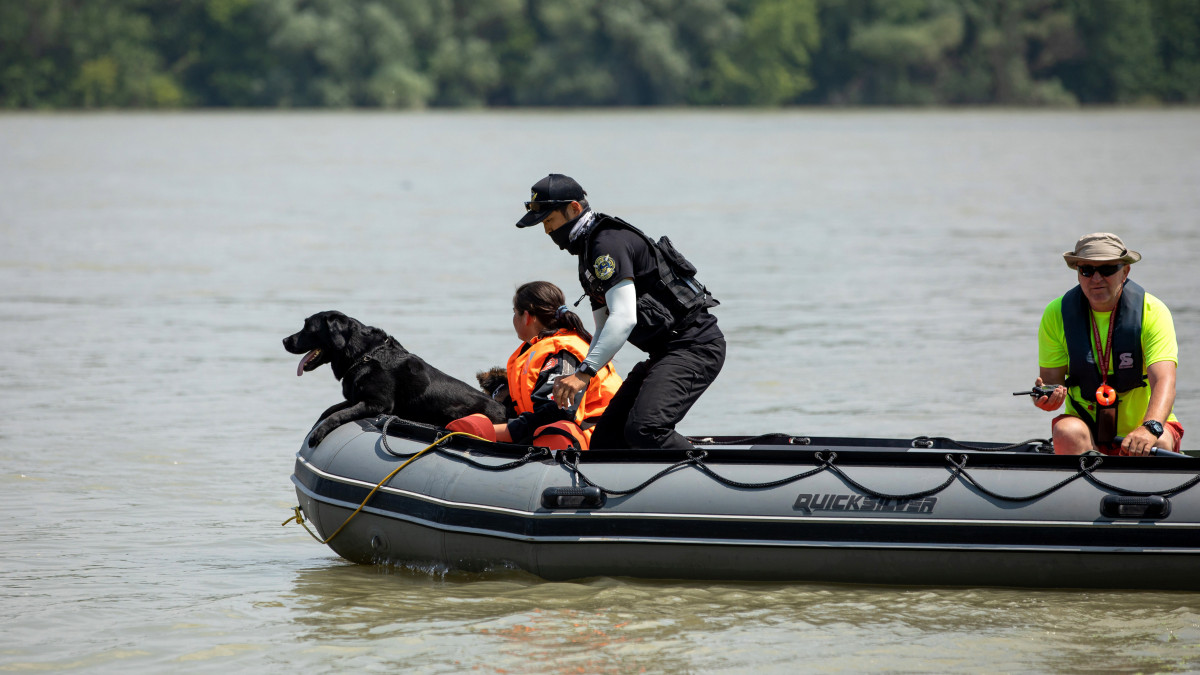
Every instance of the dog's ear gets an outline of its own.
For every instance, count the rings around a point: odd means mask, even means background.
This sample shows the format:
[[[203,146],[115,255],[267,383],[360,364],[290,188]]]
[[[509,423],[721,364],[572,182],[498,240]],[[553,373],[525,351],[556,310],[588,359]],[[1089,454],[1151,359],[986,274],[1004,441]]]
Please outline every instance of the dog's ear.
[[[343,316],[337,315],[333,315],[328,318],[327,323],[329,330],[331,343],[334,349],[340,350],[345,348],[347,341],[344,334],[348,327],[348,323],[345,321]]]

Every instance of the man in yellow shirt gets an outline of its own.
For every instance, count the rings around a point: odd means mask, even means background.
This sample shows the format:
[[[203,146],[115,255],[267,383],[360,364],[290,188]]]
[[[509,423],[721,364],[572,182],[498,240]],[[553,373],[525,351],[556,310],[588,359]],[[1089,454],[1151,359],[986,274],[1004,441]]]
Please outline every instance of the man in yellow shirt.
[[[1058,385],[1052,394],[1034,400],[1036,407],[1052,412],[1066,403],[1066,411],[1052,421],[1054,447],[1057,454],[1076,454],[1095,449],[1107,454],[1148,455],[1153,447],[1176,451],[1184,431],[1173,414],[1178,350],[1172,318],[1165,304],[1128,279],[1131,265],[1142,259],[1139,253],[1127,249],[1119,237],[1110,233],[1094,233],[1079,238],[1074,250],[1063,254],[1067,266],[1077,272],[1078,286],[1045,307],[1039,330],[1039,375],[1035,386]]]

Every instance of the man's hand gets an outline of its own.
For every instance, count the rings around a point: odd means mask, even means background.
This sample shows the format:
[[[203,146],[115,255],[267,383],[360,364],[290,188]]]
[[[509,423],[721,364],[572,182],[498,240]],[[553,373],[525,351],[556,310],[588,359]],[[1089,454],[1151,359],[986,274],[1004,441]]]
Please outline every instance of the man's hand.
[[[1149,455],[1158,439],[1146,428],[1140,426],[1129,432],[1121,443],[1122,453],[1131,456],[1144,456]]]
[[[1034,400],[1034,404],[1039,408],[1046,411],[1055,411],[1065,403],[1067,389],[1060,384],[1050,396],[1043,396]],[[1035,382],[1035,387],[1039,387],[1044,386],[1042,377],[1038,377]]]
[[[587,388],[592,376],[576,372],[569,375],[557,378],[552,394],[554,400],[560,409],[571,409],[576,396]]]

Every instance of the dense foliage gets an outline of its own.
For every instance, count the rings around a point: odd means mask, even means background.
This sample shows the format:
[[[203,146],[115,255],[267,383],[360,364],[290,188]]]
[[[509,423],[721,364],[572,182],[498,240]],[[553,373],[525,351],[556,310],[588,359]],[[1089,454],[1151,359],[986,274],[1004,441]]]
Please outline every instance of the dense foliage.
[[[1200,100],[1200,0],[49,0],[0,0],[0,108],[55,108],[223,106],[260,107],[583,106],[855,104],[951,104],[1058,105],[1080,103],[1193,102]]]

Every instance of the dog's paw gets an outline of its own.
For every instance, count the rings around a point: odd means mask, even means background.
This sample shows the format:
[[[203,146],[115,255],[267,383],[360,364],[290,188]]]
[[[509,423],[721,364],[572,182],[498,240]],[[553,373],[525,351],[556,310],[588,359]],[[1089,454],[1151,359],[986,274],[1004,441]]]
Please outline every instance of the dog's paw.
[[[310,434],[308,440],[308,448],[316,447],[328,434],[328,430],[322,425],[313,430]]]

